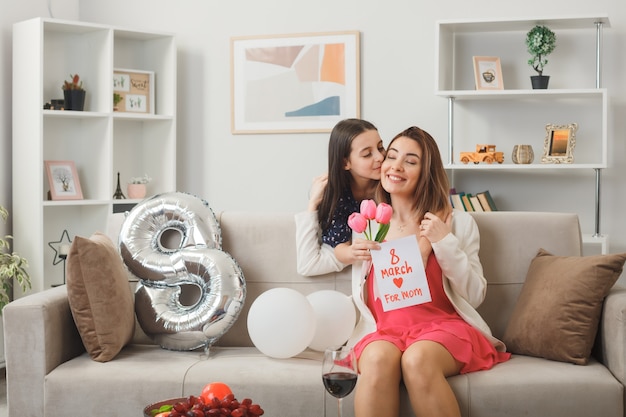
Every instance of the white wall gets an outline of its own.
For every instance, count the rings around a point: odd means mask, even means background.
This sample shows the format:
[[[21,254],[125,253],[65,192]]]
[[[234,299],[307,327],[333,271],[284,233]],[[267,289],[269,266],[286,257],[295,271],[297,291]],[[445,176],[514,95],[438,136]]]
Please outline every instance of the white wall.
[[[238,210],[291,211],[305,208],[310,180],[326,168],[327,134],[231,135],[230,130],[230,37],[235,36],[349,30],[361,31],[361,93],[362,117],[376,123],[385,141],[405,127],[415,124],[430,131],[445,152],[447,107],[445,100],[434,95],[435,22],[440,19],[532,17],[608,13],[612,27],[604,31],[605,65],[603,85],[609,88],[613,112],[609,117],[610,168],[603,172],[601,232],[610,234],[610,252],[626,252],[626,223],[623,219],[626,186],[621,178],[626,177],[625,110],[626,85],[623,81],[626,35],[626,3],[620,0],[600,0],[578,4],[563,0],[527,0],[513,3],[489,0],[449,0],[441,3],[410,0],[319,0],[315,2],[292,0],[236,0],[229,2],[198,0],[77,0],[80,20],[141,29],[171,32],[177,34],[179,54],[178,83],[178,190],[195,193],[208,200],[214,210]],[[593,171],[586,175],[577,174],[556,184],[533,177],[498,176],[496,180],[480,177],[464,188],[485,188],[499,190],[514,187],[518,196],[499,201],[504,209],[563,211],[578,212],[584,231],[593,230]],[[10,158],[4,154],[10,139],[9,120],[10,31],[12,22],[36,15],[48,15],[43,1],[28,0],[29,7],[11,2],[11,8],[22,9],[22,13],[6,15],[9,1],[1,0],[8,5],[2,9],[2,89],[5,99],[0,102],[3,142],[1,166],[0,199],[7,198],[10,172],[4,164]],[[73,2],[52,0],[53,8]],[[537,139],[536,154],[542,151],[542,137]]]

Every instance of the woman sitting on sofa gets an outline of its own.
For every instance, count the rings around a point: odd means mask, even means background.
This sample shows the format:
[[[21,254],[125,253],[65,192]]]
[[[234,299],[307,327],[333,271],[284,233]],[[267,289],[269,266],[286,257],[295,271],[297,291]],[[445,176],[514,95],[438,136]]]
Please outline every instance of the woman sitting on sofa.
[[[376,279],[372,271],[366,280],[363,274],[353,273],[353,297],[361,313],[360,331],[365,334],[355,345],[360,374],[355,395],[355,413],[357,417],[394,417],[398,415],[400,381],[405,383],[415,416],[460,416],[459,405],[445,377],[489,368],[509,358],[503,343],[492,336],[489,328],[475,309],[485,299],[486,283],[478,256],[479,236],[477,225],[468,213],[452,210],[448,201],[449,185],[436,142],[428,133],[417,127],[411,127],[397,135],[391,142],[381,169],[381,182],[377,192],[377,201],[391,204],[394,210],[387,236],[388,241],[412,235],[416,236],[423,261],[432,301],[388,311],[383,311],[381,299],[376,296]],[[353,271],[362,270],[354,266]]]

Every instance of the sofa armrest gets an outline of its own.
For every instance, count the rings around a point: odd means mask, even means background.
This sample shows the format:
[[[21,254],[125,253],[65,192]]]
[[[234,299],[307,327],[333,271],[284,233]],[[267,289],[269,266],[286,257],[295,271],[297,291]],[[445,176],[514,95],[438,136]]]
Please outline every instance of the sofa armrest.
[[[4,336],[7,384],[7,400],[10,415],[23,415],[44,416],[44,378],[54,368],[85,351],[70,310],[65,285],[14,300],[3,309]]]
[[[602,361],[616,378],[624,385],[626,384],[626,288],[615,286],[606,298],[604,304],[600,327],[601,349]]]

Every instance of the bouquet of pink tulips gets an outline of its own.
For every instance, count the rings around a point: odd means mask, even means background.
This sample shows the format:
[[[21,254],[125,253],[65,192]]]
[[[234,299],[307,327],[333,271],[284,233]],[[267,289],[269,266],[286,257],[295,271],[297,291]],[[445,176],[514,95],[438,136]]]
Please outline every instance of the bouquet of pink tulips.
[[[360,206],[360,212],[356,212],[351,214],[348,219],[348,224],[351,229],[357,233],[364,233],[367,240],[383,241],[390,227],[390,221],[393,210],[391,206],[385,203],[376,204],[374,200],[363,200]],[[380,225],[374,239],[372,239],[371,221],[374,220]]]

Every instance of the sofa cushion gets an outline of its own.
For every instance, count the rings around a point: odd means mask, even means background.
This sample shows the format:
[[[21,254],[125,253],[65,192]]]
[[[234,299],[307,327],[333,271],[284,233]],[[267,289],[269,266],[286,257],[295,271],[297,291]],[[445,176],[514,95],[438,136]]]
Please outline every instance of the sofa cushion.
[[[93,360],[103,362],[113,359],[131,339],[133,335],[135,323],[133,295],[128,282],[126,272],[120,256],[112,242],[106,235],[97,232],[89,238],[74,237],[67,260],[67,286],[68,300],[73,317],[84,345]]]
[[[569,257],[555,256],[541,248],[537,255],[531,262],[526,279],[503,338],[510,352],[583,365],[588,362],[595,337],[602,308],[602,303],[609,291],[621,274],[626,257],[626,253],[620,254]]]

